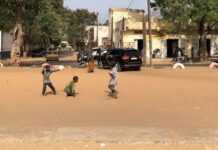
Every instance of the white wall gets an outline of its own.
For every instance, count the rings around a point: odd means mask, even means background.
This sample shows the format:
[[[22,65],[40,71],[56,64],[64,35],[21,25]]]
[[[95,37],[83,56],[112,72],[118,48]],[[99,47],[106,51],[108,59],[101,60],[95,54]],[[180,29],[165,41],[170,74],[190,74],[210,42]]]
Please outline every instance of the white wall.
[[[13,39],[11,34],[3,32],[2,35],[2,51],[10,51],[12,46]]]
[[[161,54],[162,58],[165,58],[167,54],[166,53],[166,40],[160,37],[156,36],[152,36],[152,51],[156,50],[154,49],[159,49],[161,50]],[[147,48],[147,58],[151,57],[150,56],[149,43],[149,36],[146,36],[147,42],[146,40]]]
[[[211,36],[211,55],[216,54],[214,53],[218,53],[218,36]]]
[[[109,27],[107,26],[99,26],[98,37],[98,45],[101,46],[103,45],[103,40],[102,42],[103,38],[108,38],[109,34]]]
[[[124,43],[123,47],[126,48],[133,48],[137,49],[137,40],[142,39],[143,39],[143,36],[140,34],[135,34],[131,32],[129,33],[125,33],[123,39],[123,45]]]
[[[118,47],[119,39],[117,39],[118,36],[116,30],[115,30],[117,27],[117,22],[121,21],[123,18],[127,18],[128,16],[128,12],[126,11],[127,12],[123,11],[117,11],[113,12],[113,30],[112,28],[113,32],[112,30],[113,34],[113,42],[115,43],[115,47]]]
[[[141,17],[145,13],[141,12],[144,10],[134,10],[122,8],[112,8],[111,10],[110,8],[109,15],[109,36],[110,40],[113,32],[113,41],[115,45],[115,47],[119,47],[120,40],[119,38],[119,34],[116,30],[117,28],[118,22],[122,21],[125,17],[125,19],[129,18],[133,18],[136,19]]]
[[[87,31],[93,29],[94,29],[94,39],[92,40],[97,41],[97,32],[98,34],[98,46],[102,46],[103,44],[102,38],[103,39],[104,38],[108,38],[109,34],[109,27],[107,26],[98,26],[98,33],[97,30],[97,26],[87,26],[86,29]]]

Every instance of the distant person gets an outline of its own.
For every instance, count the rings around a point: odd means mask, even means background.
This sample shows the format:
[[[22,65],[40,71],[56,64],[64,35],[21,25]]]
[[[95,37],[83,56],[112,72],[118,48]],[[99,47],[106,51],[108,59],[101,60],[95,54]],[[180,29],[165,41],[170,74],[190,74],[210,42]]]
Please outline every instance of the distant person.
[[[98,66],[100,66],[101,56],[101,49],[99,49],[101,48],[97,49],[97,60]]]
[[[110,78],[108,87],[110,91],[109,93],[109,97],[110,96],[114,98],[117,98],[117,95],[118,93],[116,89],[118,82],[117,84],[118,76],[118,68],[116,64],[112,67],[112,68],[110,72],[109,73]]]
[[[72,80],[73,81],[69,81],[71,82],[65,87],[64,92],[65,92],[67,97],[71,96],[75,97],[76,95],[75,84],[79,81],[79,77],[78,76],[74,76]]]
[[[193,62],[194,56],[194,47],[192,47],[191,50],[191,58]]]
[[[47,64],[43,66],[42,74],[43,76],[43,86],[42,95],[45,96],[47,86],[51,89],[54,95],[56,95],[56,91],[55,88],[52,83],[50,79],[50,75],[55,72],[59,71],[59,69],[53,69],[52,70],[51,65]]]
[[[94,71],[95,65],[95,61],[93,55],[92,56],[93,51],[92,50],[88,50],[88,73],[93,73]]]
[[[183,64],[185,60],[183,50],[182,49],[177,47],[176,50],[174,61],[173,68],[174,69],[180,68],[181,69],[185,69],[185,65]]]
[[[182,49],[178,47],[176,47],[174,56],[174,60],[177,61],[182,61],[182,60],[184,57],[184,53]]]

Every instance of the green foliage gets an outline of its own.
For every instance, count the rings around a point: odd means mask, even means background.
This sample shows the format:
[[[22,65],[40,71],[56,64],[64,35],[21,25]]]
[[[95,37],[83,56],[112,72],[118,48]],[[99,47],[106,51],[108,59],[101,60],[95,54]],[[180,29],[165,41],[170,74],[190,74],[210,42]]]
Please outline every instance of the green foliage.
[[[21,23],[23,27],[25,44],[29,46],[29,47],[37,45],[38,47],[43,46],[41,47],[45,47],[48,45],[53,42],[58,42],[61,40],[62,34],[62,25],[61,27],[62,19],[61,12],[63,8],[61,4],[62,0],[1,0],[0,3],[0,30],[7,31],[12,31],[15,26],[16,23]]]
[[[168,20],[170,27],[169,25],[170,32],[179,33],[183,33],[191,35],[195,34],[200,36],[199,43],[199,56],[200,60],[204,60],[208,54],[207,53],[207,35],[210,34],[218,33],[218,0],[156,0],[156,4],[159,6],[161,13],[165,20]]]
[[[56,44],[60,42],[63,34],[62,20],[62,16],[60,15],[52,4],[51,1],[47,0],[47,1],[44,0],[39,4],[40,8],[37,14],[38,15],[32,16],[34,18],[27,19],[26,24],[27,22],[26,29],[26,40],[30,42],[27,42],[32,44],[30,45],[40,45],[40,46],[45,48],[49,46],[51,44]]]
[[[1,0],[0,3],[0,29],[3,30],[9,31],[14,25],[16,21],[15,22],[16,14],[16,5],[15,0],[14,1],[10,0],[6,1],[8,0]]]
[[[87,25],[93,25],[96,23],[97,17],[95,13],[91,13],[87,10],[83,9],[78,9],[74,11],[67,9],[65,9],[64,17],[65,27],[65,38],[75,47],[84,43],[84,39],[86,35],[86,33],[85,29]]]
[[[177,27],[175,28],[178,33],[180,31],[190,33],[191,30],[193,32],[191,33],[204,34],[201,32],[213,32],[213,28],[214,30],[218,25],[218,1],[216,0],[156,0],[157,5],[160,7],[161,13],[163,17],[171,23],[173,23],[173,27]]]
[[[75,47],[78,43],[83,42],[86,33],[85,30],[86,25],[95,24],[97,18],[95,14],[91,13],[87,10],[83,9],[74,11],[63,7],[63,0],[0,0],[0,30],[7,31],[12,31],[16,23],[18,22],[22,24],[24,33],[24,39],[25,47],[27,47],[27,50],[34,48],[47,48],[50,44],[54,44],[58,45],[62,40],[67,40]]]

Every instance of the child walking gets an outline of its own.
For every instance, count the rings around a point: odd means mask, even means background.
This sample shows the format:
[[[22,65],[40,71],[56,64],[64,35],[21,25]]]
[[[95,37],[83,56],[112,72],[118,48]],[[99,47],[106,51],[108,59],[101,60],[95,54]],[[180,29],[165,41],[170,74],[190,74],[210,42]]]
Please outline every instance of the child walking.
[[[118,74],[117,65],[115,64],[112,68],[110,72],[109,73],[110,78],[108,88],[110,89],[109,96],[113,97],[114,98],[118,98],[117,95],[118,93],[116,89],[117,83]]]
[[[54,70],[51,69],[51,65],[47,64],[43,66],[42,74],[43,76],[43,86],[42,95],[45,96],[46,90],[48,86],[52,91],[54,95],[56,95],[56,91],[55,88],[52,83],[50,79],[50,75],[54,72],[60,71],[58,69],[54,69]]]
[[[65,87],[64,92],[65,92],[67,97],[70,96],[76,97],[74,96],[76,96],[75,85],[79,80],[79,77],[78,76],[74,76],[71,82]]]

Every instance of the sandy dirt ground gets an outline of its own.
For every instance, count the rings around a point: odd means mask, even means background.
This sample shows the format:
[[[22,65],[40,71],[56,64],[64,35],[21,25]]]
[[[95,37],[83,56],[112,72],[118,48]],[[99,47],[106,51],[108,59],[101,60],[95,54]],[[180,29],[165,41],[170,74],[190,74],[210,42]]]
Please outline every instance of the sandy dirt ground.
[[[49,95],[45,97],[41,96],[42,84],[42,77],[40,68],[6,68],[0,69],[0,143],[1,149],[47,149],[45,150],[55,149],[140,149],[156,150],[163,149],[199,149],[218,149],[214,144],[218,144],[218,121],[217,117],[218,111],[218,70],[209,70],[208,68],[192,67],[185,70],[172,70],[168,68],[162,69],[144,69],[139,72],[130,71],[119,73],[119,98],[115,100],[107,97],[108,70],[97,70],[92,74],[88,74],[86,69],[67,68],[63,71],[52,74],[52,80],[58,92],[57,96]],[[79,93],[76,98],[65,98],[63,91],[64,87],[71,79],[73,75],[78,75],[80,79],[77,89]]]
[[[218,149],[217,145],[194,145],[196,144],[190,145],[161,145],[157,144],[153,145],[137,144],[99,144],[87,142],[88,143],[84,143],[78,142],[80,143],[65,143],[45,144],[12,144],[14,145],[8,144],[1,144],[1,149],[6,150],[216,150]]]

